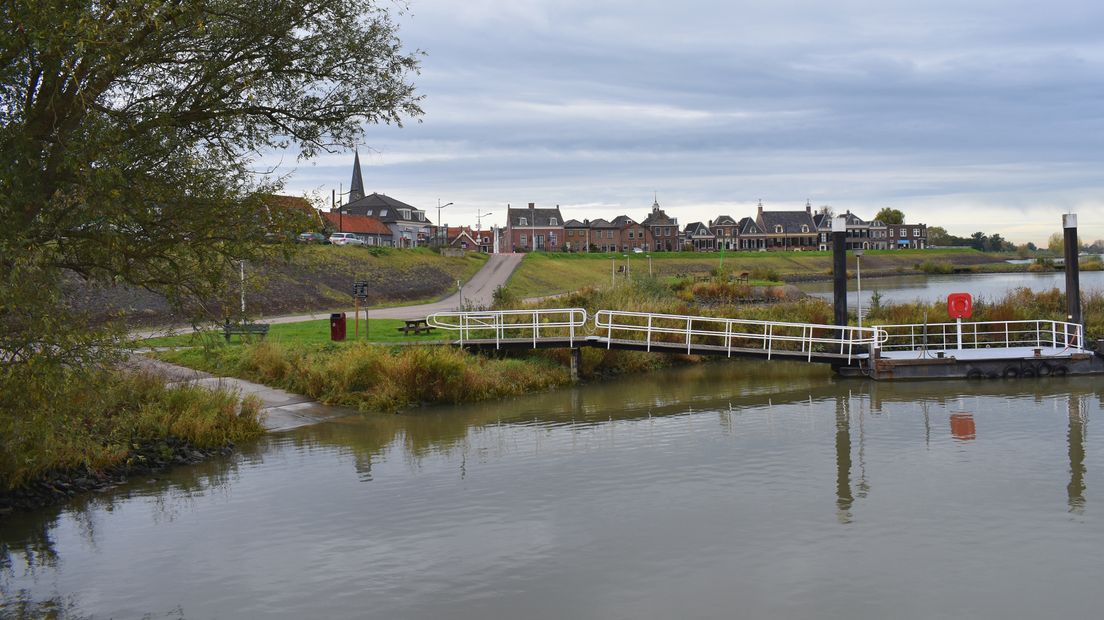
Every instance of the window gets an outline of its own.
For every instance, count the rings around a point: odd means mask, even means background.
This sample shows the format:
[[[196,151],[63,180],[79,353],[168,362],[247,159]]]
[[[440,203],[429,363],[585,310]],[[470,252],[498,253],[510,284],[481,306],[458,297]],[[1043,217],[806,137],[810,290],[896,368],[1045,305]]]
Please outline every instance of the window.
[[[806,225],[802,225],[801,228],[801,232],[805,233],[809,232],[808,226]]]
[[[527,237],[525,234],[521,234],[523,235],[520,235],[520,245],[524,247],[525,246],[527,245]]]
[[[894,229],[890,228],[889,230],[888,228],[888,233],[889,237],[893,237],[895,234]]]
[[[628,238],[630,239],[634,239],[634,232],[631,230],[629,230],[628,234]]]
[[[528,225],[527,218],[525,217],[520,217],[519,220],[519,226],[526,226]]]
[[[373,215],[373,211],[374,210],[370,209],[366,211],[366,215],[368,216],[372,216]]]
[[[783,233],[783,226],[781,225],[775,225],[775,233]]]
[[[549,222],[549,226],[558,226],[558,221],[556,217],[550,217]]]
[[[411,215],[410,210],[406,209],[400,209],[399,211],[401,219],[407,220],[411,220]]]
[[[381,209],[380,213],[380,217],[384,217],[387,216],[388,210],[386,209]]]
[[[545,239],[544,235],[536,235],[535,240],[536,238],[536,249],[543,249],[545,246]]]
[[[554,233],[550,233],[549,236],[549,243],[551,247],[556,247],[557,245],[557,235]]]
[[[613,237],[613,230],[608,230],[607,233],[607,239],[612,239]]]
[[[920,237],[920,230],[919,228],[915,228],[914,230],[913,228],[913,236],[916,237]]]

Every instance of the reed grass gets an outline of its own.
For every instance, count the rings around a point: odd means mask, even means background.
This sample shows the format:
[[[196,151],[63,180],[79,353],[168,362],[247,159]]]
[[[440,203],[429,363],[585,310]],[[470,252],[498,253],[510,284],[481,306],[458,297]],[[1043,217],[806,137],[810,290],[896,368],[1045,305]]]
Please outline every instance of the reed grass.
[[[100,471],[126,461],[133,450],[143,443],[173,438],[185,441],[199,448],[214,448],[258,436],[264,431],[259,419],[260,403],[250,398],[242,402],[231,392],[210,390],[196,386],[167,387],[162,379],[146,374],[115,371],[99,371],[89,374],[72,373],[42,390],[28,390],[4,399],[0,425],[0,439],[5,448],[0,454],[0,487],[13,489],[52,471],[70,471],[82,468],[92,471]]]

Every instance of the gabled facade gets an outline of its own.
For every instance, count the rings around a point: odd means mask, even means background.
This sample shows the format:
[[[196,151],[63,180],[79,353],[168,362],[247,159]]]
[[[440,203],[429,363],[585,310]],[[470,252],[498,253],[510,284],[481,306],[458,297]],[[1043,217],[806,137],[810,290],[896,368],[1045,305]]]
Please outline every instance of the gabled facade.
[[[797,251],[818,249],[817,242],[818,236],[816,224],[814,223],[811,206],[807,204],[805,211],[765,211],[760,201],[756,218],[756,223],[761,230],[766,243],[765,247],[768,251],[779,250],[786,250]]]
[[[430,238],[433,227],[426,218],[424,210],[419,209],[383,194],[373,193],[342,206],[338,209],[346,214],[363,215],[376,218],[386,224],[391,231],[394,247],[413,247],[425,245]]]
[[[738,222],[728,215],[721,215],[709,222],[709,227],[715,238],[715,248],[723,250],[734,250],[738,249],[738,233],[739,231]]]
[[[767,237],[754,218],[746,217],[740,219],[737,225],[738,245],[738,250],[765,250]]]
[[[536,208],[535,203],[529,203],[528,208],[507,208],[507,247],[512,251],[559,251],[563,246],[565,238],[564,221],[558,206],[554,208]]]
[[[617,229],[618,244],[622,252],[632,251],[636,249],[640,249],[646,251],[650,251],[651,247],[651,239],[647,227],[641,224],[636,222],[631,218],[625,215],[620,215],[610,223]]]
[[[701,222],[694,222],[687,225],[683,233],[683,240],[684,244],[692,247],[694,251],[713,251],[716,246],[714,234],[707,225]]]
[[[652,247],[644,249],[655,251],[677,251],[681,249],[679,225],[676,218],[669,217],[660,207],[656,198],[648,217],[641,222],[642,226],[646,228]]]
[[[582,222],[572,219],[565,222],[564,227],[564,232],[565,236],[564,247],[565,251],[574,252],[588,252],[590,248],[590,236],[588,222]]]
[[[599,252],[614,252],[618,251],[619,239],[619,230],[617,226],[610,222],[604,219],[599,218],[587,221],[588,227],[590,244],[592,248]]]

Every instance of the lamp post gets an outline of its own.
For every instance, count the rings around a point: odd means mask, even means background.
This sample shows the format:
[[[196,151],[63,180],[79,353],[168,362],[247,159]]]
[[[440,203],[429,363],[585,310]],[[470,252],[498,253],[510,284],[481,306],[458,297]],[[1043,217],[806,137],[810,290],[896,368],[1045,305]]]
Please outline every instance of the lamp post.
[[[622,254],[626,261],[625,272],[626,281],[627,279],[628,281],[630,273],[629,260],[629,255],[627,254]]]
[[[615,285],[615,267],[616,261],[615,256],[611,256],[611,287]]]
[[[449,206],[453,205],[453,202],[449,202],[443,205],[442,206],[441,201],[442,200],[438,199],[438,203],[437,210],[438,214],[437,223],[437,244],[440,245],[441,233],[441,210]],[[447,238],[447,232],[446,235]]]
[[[481,213],[477,208],[477,231],[481,231],[481,218],[492,215],[494,214],[490,212],[486,213]]]
[[[648,260],[649,268],[649,277],[653,276],[652,263],[652,258],[649,253],[647,256]]]
[[[862,329],[862,322],[863,318],[862,313],[861,284],[861,259],[864,253],[864,249],[857,249],[853,251],[856,258],[857,274],[857,305],[858,327]]]

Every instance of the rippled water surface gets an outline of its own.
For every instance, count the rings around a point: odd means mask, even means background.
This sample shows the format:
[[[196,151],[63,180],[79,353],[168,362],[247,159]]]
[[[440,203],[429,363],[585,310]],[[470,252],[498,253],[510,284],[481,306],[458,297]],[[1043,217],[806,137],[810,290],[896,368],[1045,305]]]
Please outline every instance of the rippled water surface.
[[[405,415],[346,419],[266,438],[228,459],[173,471],[75,504],[0,521],[0,616],[60,608],[63,617],[612,618],[1098,617],[1102,604],[1104,464],[1090,421],[1100,416],[1104,393],[1099,379],[879,384],[833,379],[824,367],[790,364],[716,363],[489,404],[429,409]]]

